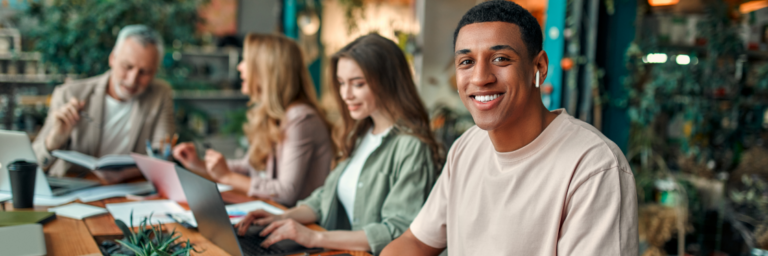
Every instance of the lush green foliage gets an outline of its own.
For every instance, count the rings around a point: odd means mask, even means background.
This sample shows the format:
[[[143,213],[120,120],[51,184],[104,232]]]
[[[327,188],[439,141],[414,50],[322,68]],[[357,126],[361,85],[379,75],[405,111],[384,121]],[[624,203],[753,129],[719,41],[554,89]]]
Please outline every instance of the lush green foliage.
[[[194,33],[199,20],[197,9],[201,0],[55,0],[49,5],[41,3],[50,1],[35,1],[27,11],[29,16],[37,19],[38,25],[28,31],[22,31],[25,37],[33,39],[35,50],[41,52],[47,64],[56,72],[77,74],[83,76],[92,76],[105,72],[108,68],[108,57],[116,40],[117,34],[123,26],[135,24],[145,24],[158,31],[164,39],[166,46],[165,64],[171,62],[170,54],[168,49],[180,47],[184,44],[197,44],[201,39]]]
[[[707,8],[707,15],[698,26],[698,32],[707,42],[706,46],[680,46],[661,43],[654,38],[641,39],[632,45],[627,53],[627,64],[631,74],[625,81],[629,93],[628,98],[616,101],[626,104],[633,128],[629,154],[647,154],[652,151],[671,161],[679,155],[696,157],[699,164],[713,159],[721,171],[736,166],[741,149],[746,145],[755,141],[761,130],[761,119],[768,93],[768,68],[759,69],[762,74],[750,74],[761,79],[753,85],[748,86],[743,77],[747,75],[744,66],[751,64],[747,60],[748,54],[738,33],[738,20],[732,17],[732,10],[717,1]],[[694,62],[690,65],[678,65],[672,57],[665,64],[646,64],[641,59],[649,53],[688,54]]]

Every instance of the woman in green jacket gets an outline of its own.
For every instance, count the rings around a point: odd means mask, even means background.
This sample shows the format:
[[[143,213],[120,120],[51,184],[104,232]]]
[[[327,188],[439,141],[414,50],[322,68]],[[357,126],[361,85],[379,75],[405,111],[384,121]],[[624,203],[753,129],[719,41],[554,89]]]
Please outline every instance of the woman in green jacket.
[[[268,237],[262,245],[266,247],[284,239],[291,239],[307,247],[321,247],[329,249],[370,251],[377,255],[386,245],[404,232],[420,210],[436,180],[442,160],[442,148],[435,140],[430,129],[428,115],[419,97],[405,56],[395,43],[376,34],[371,34],[359,38],[342,49],[331,58],[330,72],[335,78],[332,83],[342,120],[342,125],[335,137],[341,156],[340,162],[327,178],[323,186],[317,189],[307,198],[281,215],[274,215],[262,210],[250,212],[237,226],[242,235],[250,225],[268,225],[260,234]],[[328,231],[313,231],[301,224],[318,223]]]

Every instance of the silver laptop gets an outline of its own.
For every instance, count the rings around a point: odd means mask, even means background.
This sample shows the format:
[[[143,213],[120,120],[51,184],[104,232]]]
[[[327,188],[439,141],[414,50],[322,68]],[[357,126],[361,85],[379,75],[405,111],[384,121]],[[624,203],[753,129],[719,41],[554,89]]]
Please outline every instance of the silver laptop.
[[[235,229],[231,223],[225,208],[225,204],[215,183],[176,165],[176,171],[183,188],[188,204],[194,216],[198,226],[198,231],[205,237],[228,253],[235,256],[265,255],[286,255],[306,252],[310,253],[323,251],[321,248],[306,248],[290,240],[283,240],[267,248],[263,248],[259,245],[266,239],[257,234],[264,228],[255,226],[250,229],[245,236],[238,236]]]
[[[37,162],[31,143],[26,133],[13,131],[0,130],[0,191],[11,192],[11,186],[8,172],[7,165],[17,160],[24,160],[30,162]],[[48,177],[43,172],[41,168],[38,168],[35,183],[35,195],[48,196],[56,196],[68,193],[72,191],[99,185],[98,182],[81,179]]]

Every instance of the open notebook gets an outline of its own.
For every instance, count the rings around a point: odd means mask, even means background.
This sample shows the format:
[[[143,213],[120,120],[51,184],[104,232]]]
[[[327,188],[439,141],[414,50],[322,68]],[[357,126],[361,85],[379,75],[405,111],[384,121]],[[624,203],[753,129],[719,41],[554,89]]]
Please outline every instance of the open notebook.
[[[85,167],[92,170],[118,170],[123,168],[136,166],[135,160],[129,155],[106,155],[100,158],[98,158],[74,151],[62,150],[53,150],[52,155],[65,161]]]

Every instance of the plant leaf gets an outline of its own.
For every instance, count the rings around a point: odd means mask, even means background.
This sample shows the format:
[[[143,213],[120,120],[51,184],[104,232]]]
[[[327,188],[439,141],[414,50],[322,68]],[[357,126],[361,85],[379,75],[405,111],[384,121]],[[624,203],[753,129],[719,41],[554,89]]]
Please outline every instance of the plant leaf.
[[[120,241],[122,240],[117,240],[117,242],[123,246],[124,246],[132,251],[138,255],[144,255],[143,250],[142,248],[136,245],[132,244],[128,242]]]
[[[126,239],[128,239],[132,242],[130,243],[134,243],[136,242],[132,240],[133,238],[133,233],[132,231],[123,221],[115,219],[115,223],[122,232]]]

